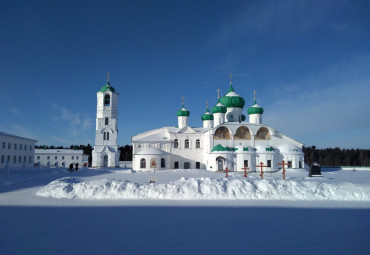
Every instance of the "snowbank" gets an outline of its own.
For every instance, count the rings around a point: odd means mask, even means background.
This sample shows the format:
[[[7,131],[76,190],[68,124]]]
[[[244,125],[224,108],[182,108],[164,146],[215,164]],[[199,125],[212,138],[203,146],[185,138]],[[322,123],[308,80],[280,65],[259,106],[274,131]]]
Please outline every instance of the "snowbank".
[[[347,183],[337,183],[331,184],[314,181],[298,180],[289,180],[285,181],[276,179],[270,180],[255,180],[239,178],[182,178],[176,181],[165,184],[139,184],[127,181],[111,179],[104,179],[88,181],[75,177],[66,177],[54,181],[45,186],[37,192],[37,196],[57,198],[100,199],[161,199],[184,200],[211,200],[234,199],[267,200],[332,200],[363,201],[370,200],[370,186]]]

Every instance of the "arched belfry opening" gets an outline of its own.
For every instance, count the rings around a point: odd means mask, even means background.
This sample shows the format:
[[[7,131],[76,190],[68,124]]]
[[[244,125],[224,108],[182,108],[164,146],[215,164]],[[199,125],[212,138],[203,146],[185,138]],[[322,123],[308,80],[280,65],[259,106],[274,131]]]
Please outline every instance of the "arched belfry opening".
[[[269,140],[271,139],[270,134],[268,129],[264,127],[262,127],[257,131],[256,140]]]
[[[110,106],[111,100],[111,98],[109,94],[106,94],[104,97],[104,106]]]
[[[223,126],[219,127],[215,132],[214,137],[215,140],[230,140],[230,133],[228,128]]]
[[[240,126],[236,131],[235,135],[234,136],[234,140],[250,140],[251,138],[250,132],[248,128],[244,126]]]

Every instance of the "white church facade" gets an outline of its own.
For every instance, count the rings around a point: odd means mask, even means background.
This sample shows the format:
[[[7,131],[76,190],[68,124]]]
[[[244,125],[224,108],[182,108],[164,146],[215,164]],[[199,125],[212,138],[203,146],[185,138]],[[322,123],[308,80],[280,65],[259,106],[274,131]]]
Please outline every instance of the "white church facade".
[[[97,112],[96,121],[95,140],[95,144],[94,149],[92,153],[92,167],[96,168],[109,167],[119,167],[119,152],[117,143],[118,131],[117,122],[118,124],[118,100],[119,94],[115,90],[109,83],[109,76],[107,82],[97,93]]]
[[[202,127],[189,127],[188,122],[190,113],[184,106],[177,112],[178,122],[178,127],[164,127],[132,136],[133,156],[133,170],[195,169],[206,169],[212,171],[221,171],[227,169],[231,171],[244,171],[243,167],[247,167],[249,171],[261,171],[261,167],[256,167],[262,163],[264,171],[276,171],[282,167],[277,164],[285,160],[290,168],[304,168],[304,154],[302,150],[303,144],[262,123],[263,108],[257,104],[255,96],[253,105],[247,110],[250,119],[247,123],[245,115],[242,113],[245,103],[244,99],[235,92],[230,81],[230,88],[224,97],[218,96],[218,101],[212,109],[212,114],[208,109],[201,117],[203,123]]]

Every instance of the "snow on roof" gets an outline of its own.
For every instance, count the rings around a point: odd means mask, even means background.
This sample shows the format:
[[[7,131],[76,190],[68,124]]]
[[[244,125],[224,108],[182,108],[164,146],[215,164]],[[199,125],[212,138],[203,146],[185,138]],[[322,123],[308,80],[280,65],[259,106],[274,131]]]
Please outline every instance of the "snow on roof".
[[[64,149],[63,149],[35,149],[35,154],[76,154],[80,155],[83,154],[83,150]]]
[[[6,136],[16,138],[23,139],[31,141],[37,142],[37,140],[27,138],[11,134],[3,132],[0,131],[0,136]]]

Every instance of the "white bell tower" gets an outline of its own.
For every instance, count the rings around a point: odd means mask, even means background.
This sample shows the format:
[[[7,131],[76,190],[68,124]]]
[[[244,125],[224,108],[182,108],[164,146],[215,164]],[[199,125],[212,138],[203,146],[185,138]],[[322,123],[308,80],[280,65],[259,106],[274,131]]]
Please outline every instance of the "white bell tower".
[[[118,131],[117,125],[118,119],[118,100],[119,94],[115,92],[115,89],[110,85],[109,80],[109,72],[108,77],[106,85],[101,88],[99,92],[97,92],[97,106],[96,129],[95,144],[94,149],[92,153],[92,167],[96,168],[109,167],[119,167],[119,152],[117,143]]]

